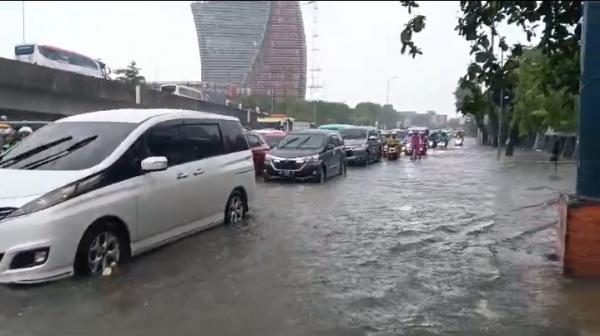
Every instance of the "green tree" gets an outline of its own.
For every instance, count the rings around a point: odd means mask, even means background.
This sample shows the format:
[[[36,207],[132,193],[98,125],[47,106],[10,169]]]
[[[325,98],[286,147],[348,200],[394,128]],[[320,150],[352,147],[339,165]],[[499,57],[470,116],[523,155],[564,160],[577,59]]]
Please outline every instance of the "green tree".
[[[577,96],[579,89],[579,61],[582,8],[582,1],[460,1],[461,12],[455,30],[471,44],[470,53],[473,57],[473,61],[468,67],[462,81],[485,86],[492,105],[500,105],[500,92],[504,91],[514,98],[505,111],[508,117],[503,124],[509,125],[511,135],[539,127],[552,125],[568,128],[574,125]],[[497,29],[500,24],[516,25],[521,27],[529,42],[534,35],[536,27],[541,26],[542,31],[537,48],[547,61],[542,71],[530,72],[526,75],[516,68],[524,61],[521,57],[524,47],[520,44],[508,45]],[[401,34],[402,53],[407,53],[414,58],[422,52],[412,39],[414,34],[424,30],[426,17],[422,15],[415,15],[407,23]],[[525,90],[525,84],[519,86],[517,77],[521,77],[527,82],[536,81],[541,92]],[[411,15],[413,8],[419,7],[418,1],[400,1]],[[488,114],[492,125],[497,124],[498,115],[494,113],[495,108],[490,108]],[[507,55],[508,62],[501,63],[497,56],[497,48]],[[531,109],[531,106],[548,106],[548,108]],[[539,96],[525,97],[524,94],[536,95],[538,92]]]
[[[133,84],[140,84],[145,82],[145,76],[140,75],[141,69],[137,65],[135,61],[131,61],[126,68],[116,69],[115,73],[118,77],[116,79],[122,82]]]

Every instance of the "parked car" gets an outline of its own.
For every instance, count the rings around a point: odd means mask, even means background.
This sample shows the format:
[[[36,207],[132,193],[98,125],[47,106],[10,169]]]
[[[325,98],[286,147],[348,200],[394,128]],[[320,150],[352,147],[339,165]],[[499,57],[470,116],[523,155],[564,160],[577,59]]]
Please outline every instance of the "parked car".
[[[275,179],[285,179],[312,180],[320,182],[324,182],[327,178],[337,175],[345,174],[346,166],[344,148],[344,144],[339,134],[335,131],[311,129],[290,133],[282,140],[276,148],[266,155],[264,175],[266,180]]]
[[[264,129],[262,130],[256,130],[255,132],[259,133],[265,140],[269,146],[271,148],[275,148],[277,145],[287,134],[286,132],[280,130],[270,129]]]
[[[259,133],[252,131],[246,133],[249,145],[252,152],[254,165],[256,173],[259,174],[263,171],[264,167],[265,155],[270,151],[270,147]]]
[[[375,127],[363,127],[358,126],[343,128],[339,131],[345,144],[345,150],[348,164],[354,163],[367,166],[371,162],[377,162],[381,160],[383,153],[383,144],[380,137],[379,132]]]
[[[0,191],[0,283],[37,283],[78,274],[98,275],[129,258],[203,229],[222,223],[238,223],[243,219],[253,200],[255,181],[252,157],[242,126],[236,118],[202,112],[164,109],[123,109],[80,114],[62,119],[39,129],[0,158],[0,176],[4,186]]]

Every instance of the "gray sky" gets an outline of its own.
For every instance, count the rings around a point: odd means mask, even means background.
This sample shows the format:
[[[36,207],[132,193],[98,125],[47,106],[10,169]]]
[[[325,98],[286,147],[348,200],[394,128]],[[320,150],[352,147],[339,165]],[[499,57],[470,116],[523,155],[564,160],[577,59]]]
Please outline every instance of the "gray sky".
[[[397,110],[435,111],[439,113],[454,115],[453,91],[459,77],[464,73],[469,62],[468,45],[454,30],[458,9],[458,2],[422,2],[418,12],[427,15],[426,30],[415,37],[425,54],[415,59],[400,54],[400,31],[409,17],[405,9],[396,2],[336,2],[319,2],[318,25],[320,51],[317,56],[323,89],[315,96],[320,99],[347,103],[352,106],[363,101],[386,103],[386,82],[388,78],[398,75],[397,79],[390,81],[390,101]],[[199,80],[201,71],[195,30],[189,2],[29,2],[25,4],[26,41],[52,45],[102,59],[113,69],[126,65],[130,60],[136,60],[148,80]],[[14,45],[22,42],[22,10],[20,1],[0,2],[0,57],[13,58]],[[307,47],[311,47],[313,11],[312,6],[302,4],[307,40]],[[315,59],[309,50],[309,69]],[[518,37],[515,30],[508,35]]]

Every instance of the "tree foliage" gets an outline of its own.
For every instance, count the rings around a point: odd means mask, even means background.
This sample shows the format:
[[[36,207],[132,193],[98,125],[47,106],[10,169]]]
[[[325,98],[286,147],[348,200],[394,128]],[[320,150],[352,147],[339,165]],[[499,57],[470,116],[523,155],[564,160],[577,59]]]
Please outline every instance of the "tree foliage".
[[[115,74],[117,75],[116,79],[122,82],[133,84],[140,84],[145,82],[145,77],[140,74],[141,70],[137,65],[135,61],[132,60],[127,67],[115,70]]]
[[[373,126],[378,125],[385,126],[389,128],[396,127],[397,123],[402,121],[402,115],[390,105],[382,105],[371,102],[362,102],[358,104],[353,109],[344,103],[320,101],[307,101],[301,98],[293,97],[289,97],[282,100],[273,102],[273,112],[286,114],[287,116],[304,121],[315,121],[316,116],[316,124],[340,123],[344,124],[367,125]],[[244,96],[239,99],[245,109],[246,108],[258,106],[263,111],[271,111],[271,97]]]
[[[543,130],[549,127],[559,130],[571,130],[575,129],[579,84],[579,58],[583,3],[579,1],[460,1],[460,13],[455,31],[469,42],[472,59],[459,83],[455,94],[457,111],[472,115],[479,121],[486,113],[492,120],[497,118],[496,106],[500,105],[501,91],[509,99],[503,100],[511,127],[517,127],[521,135]],[[425,16],[415,15],[408,22],[401,33],[402,52],[414,57],[422,52],[413,40],[414,35],[424,28]],[[528,50],[520,44],[509,45],[498,30],[499,25],[518,25],[530,43],[537,31],[541,31],[539,42],[534,50]],[[420,5],[415,1],[400,1],[410,14]],[[499,52],[506,54],[506,62],[501,62],[497,56]]]

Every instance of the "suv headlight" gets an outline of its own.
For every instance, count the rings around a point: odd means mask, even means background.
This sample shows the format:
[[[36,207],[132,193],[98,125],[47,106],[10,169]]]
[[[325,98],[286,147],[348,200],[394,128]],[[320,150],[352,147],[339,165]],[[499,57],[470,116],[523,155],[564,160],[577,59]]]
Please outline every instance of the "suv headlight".
[[[17,209],[5,218],[11,218],[29,214],[46,209],[98,188],[103,186],[104,174],[100,173],[85,178],[52,191],[28,203]]]

